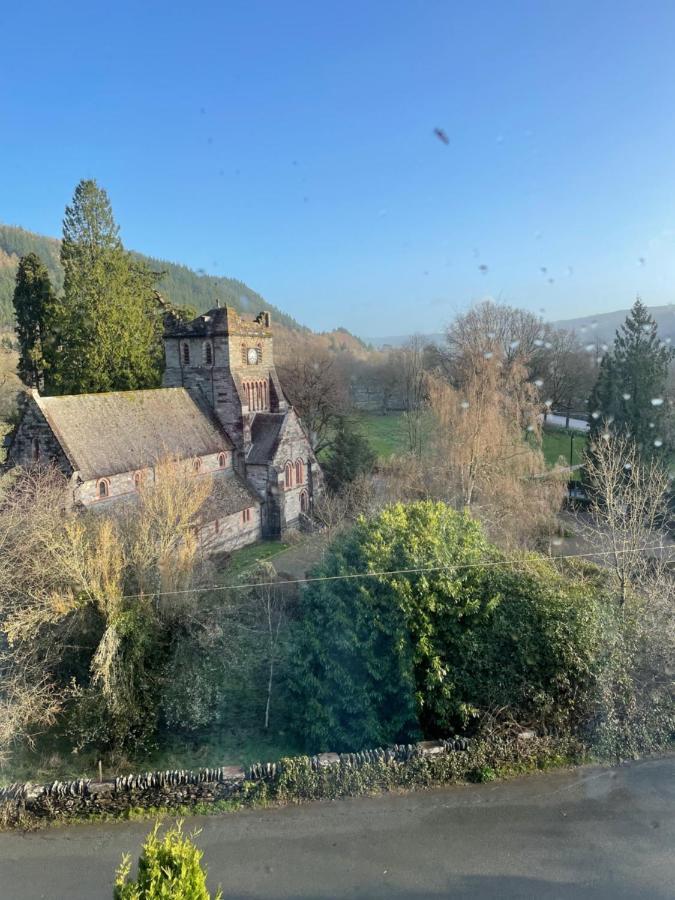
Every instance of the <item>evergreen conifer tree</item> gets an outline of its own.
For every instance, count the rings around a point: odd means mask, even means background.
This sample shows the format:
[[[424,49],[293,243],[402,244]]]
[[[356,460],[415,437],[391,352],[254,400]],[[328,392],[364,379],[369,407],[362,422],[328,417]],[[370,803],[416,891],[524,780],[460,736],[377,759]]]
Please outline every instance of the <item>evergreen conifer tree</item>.
[[[649,455],[657,450],[664,455],[671,442],[667,410],[669,406],[665,395],[669,365],[675,355],[675,351],[660,340],[657,333],[657,325],[642,302],[638,297],[625,322],[617,332],[613,346],[602,360],[597,381],[589,401],[589,411],[591,415],[591,437],[598,437],[607,428],[630,435],[644,454]]]
[[[342,418],[339,424],[331,447],[331,451],[323,466],[327,482],[331,490],[337,491],[361,474],[367,474],[371,471],[376,459],[376,455],[367,439],[354,427],[348,419]]]
[[[54,359],[53,322],[57,309],[57,301],[47,269],[38,255],[34,253],[29,253],[21,258],[18,266],[13,301],[19,350],[18,374],[27,385],[43,390],[49,384],[50,372]]]
[[[52,375],[54,388],[57,393],[76,393],[131,389],[158,386],[161,375],[161,317],[153,289],[156,275],[124,249],[107,193],[92,180],[83,180],[77,185],[72,204],[65,210],[61,259],[64,270],[64,294],[54,326],[61,346]]]

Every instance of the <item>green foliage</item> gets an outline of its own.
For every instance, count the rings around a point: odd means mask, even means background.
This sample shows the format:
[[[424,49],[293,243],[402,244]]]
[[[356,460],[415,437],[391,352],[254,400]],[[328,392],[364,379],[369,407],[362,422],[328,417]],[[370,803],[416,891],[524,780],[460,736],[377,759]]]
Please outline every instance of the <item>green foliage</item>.
[[[367,439],[353,423],[348,418],[342,418],[339,424],[332,442],[330,451],[323,463],[323,470],[328,485],[331,490],[336,491],[355,480],[358,476],[371,473],[376,460],[376,456]]]
[[[602,597],[565,578],[542,558],[506,557],[487,542],[478,523],[441,503],[423,502],[390,507],[370,522],[363,520],[331,547],[322,566],[313,574],[319,578],[368,572],[385,573],[363,578],[313,582],[301,596],[290,669],[293,723],[311,749],[351,749],[409,739],[421,732],[430,737],[468,726],[482,712],[506,707],[514,717],[550,728],[567,729],[584,716],[594,681],[594,666],[602,640]]]
[[[66,208],[61,249],[61,261],[64,271],[64,291],[51,322],[50,338],[60,348],[49,371],[51,390],[56,393],[77,393],[132,389],[159,386],[162,358],[161,338],[162,322],[153,287],[157,276],[123,249],[107,193],[92,180],[83,180],[76,187],[72,205]]]
[[[613,346],[603,358],[595,387],[589,400],[589,411],[593,414],[591,420],[591,439],[595,439],[609,426],[614,430],[627,433],[638,445],[642,453],[649,455],[657,451],[665,456],[670,444],[669,424],[666,415],[665,393],[669,366],[675,355],[675,350],[666,346],[658,337],[657,325],[644,305],[637,299],[626,321],[617,332]],[[662,442],[658,448],[654,445],[655,439]]]
[[[116,875],[114,895],[115,900],[210,900],[211,896],[206,884],[206,874],[201,864],[203,853],[195,845],[192,840],[199,832],[187,836],[183,834],[181,822],[177,822],[175,826],[166,831],[163,837],[159,837],[159,823],[157,823],[146,839],[139,859],[137,880],[130,880],[131,863],[128,856],[124,857]],[[219,900],[223,895],[219,890],[214,899]]]
[[[47,269],[36,254],[31,253],[21,258],[17,272],[13,301],[19,350],[18,373],[24,382],[31,386],[42,388],[45,378],[45,369],[49,370],[54,361],[56,348],[49,338],[53,328],[53,321],[56,305],[56,300]]]
[[[290,328],[301,328],[295,320],[271,304],[241,281],[221,276],[212,276],[197,272],[183,265],[132,253],[135,260],[149,270],[162,273],[156,285],[166,301],[174,307],[191,307],[198,312],[203,312],[213,307],[216,297],[239,312],[248,315],[267,309],[272,312],[274,320]],[[60,244],[58,240],[39,235],[14,226],[0,225],[0,326],[13,324],[12,296],[16,272],[20,257],[31,252],[37,253],[45,263],[55,290],[60,293],[63,285],[63,270],[59,261]]]

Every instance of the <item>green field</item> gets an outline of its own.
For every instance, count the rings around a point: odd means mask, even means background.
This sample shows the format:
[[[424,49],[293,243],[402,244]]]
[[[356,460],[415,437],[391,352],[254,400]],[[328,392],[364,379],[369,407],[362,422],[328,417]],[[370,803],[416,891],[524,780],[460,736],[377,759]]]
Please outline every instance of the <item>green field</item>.
[[[404,413],[392,413],[385,415],[374,413],[359,413],[356,419],[363,433],[368,439],[380,459],[386,459],[397,453],[404,453],[407,449],[407,433]],[[556,465],[561,455],[569,465],[570,455],[570,431],[558,428],[546,428],[543,432],[543,443],[542,448],[546,462],[549,467]],[[573,466],[581,463],[586,436],[578,432],[573,432],[573,453],[572,460]]]
[[[403,413],[392,413],[384,415],[376,413],[359,413],[355,418],[361,430],[366,437],[379,458],[386,459],[396,453],[405,453],[408,447],[407,429]]]

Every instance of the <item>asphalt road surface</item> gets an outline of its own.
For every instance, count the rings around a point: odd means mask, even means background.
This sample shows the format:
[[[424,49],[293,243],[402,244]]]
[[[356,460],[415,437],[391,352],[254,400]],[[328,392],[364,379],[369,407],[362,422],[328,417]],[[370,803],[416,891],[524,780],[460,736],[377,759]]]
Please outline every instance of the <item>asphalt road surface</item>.
[[[202,828],[198,841],[204,850],[212,890],[220,882],[227,898],[440,898],[586,898],[614,900],[675,898],[675,757],[633,763],[613,769],[590,768],[525,777],[504,783],[454,787],[414,793],[320,803],[190,820],[185,824]],[[114,871],[123,851],[136,856],[149,822],[56,827],[32,834],[0,833],[0,897],[4,900],[61,900],[111,898]]]

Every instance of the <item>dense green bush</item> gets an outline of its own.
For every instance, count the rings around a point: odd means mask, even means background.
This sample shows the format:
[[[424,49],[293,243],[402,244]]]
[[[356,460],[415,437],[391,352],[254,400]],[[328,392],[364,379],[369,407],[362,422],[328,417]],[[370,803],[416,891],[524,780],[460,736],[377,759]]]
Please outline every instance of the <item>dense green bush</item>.
[[[356,749],[424,735],[430,737],[469,727],[483,712],[496,710],[548,730],[566,730],[589,715],[608,606],[600,578],[564,575],[541,556],[506,556],[488,542],[477,522],[441,503],[422,502],[389,507],[372,521],[360,520],[351,532],[335,541],[315,576],[360,575],[356,578],[312,582],[302,596],[295,628],[290,684],[294,725],[309,749]]]
[[[129,880],[131,866],[130,857],[125,856],[117,872],[114,894],[115,900],[210,900],[211,896],[206,885],[206,875],[201,864],[202,853],[182,831],[182,825],[179,821],[175,827],[168,830],[161,839],[158,835],[159,827],[158,822],[145,840],[139,861],[137,880]],[[219,900],[222,896],[220,890],[213,900]]]

